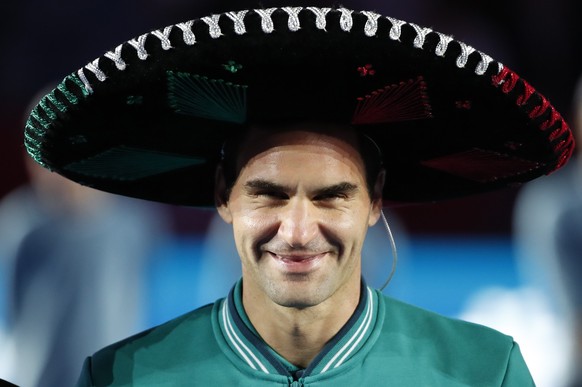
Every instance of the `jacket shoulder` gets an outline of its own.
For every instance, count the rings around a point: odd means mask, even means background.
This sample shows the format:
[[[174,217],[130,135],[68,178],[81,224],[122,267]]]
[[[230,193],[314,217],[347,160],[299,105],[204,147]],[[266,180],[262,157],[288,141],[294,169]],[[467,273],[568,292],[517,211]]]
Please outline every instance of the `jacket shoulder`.
[[[198,357],[203,360],[211,357],[214,352],[220,351],[216,343],[214,336],[211,317],[213,308],[212,303],[185,314],[160,325],[137,334],[106,347],[97,352],[87,360],[84,367],[83,374],[89,373],[94,385],[130,385],[132,381],[152,372],[155,368],[159,376],[175,371],[184,366],[178,359],[187,359],[191,362],[196,362]]]
[[[446,375],[453,380],[463,381],[468,385],[533,385],[529,372],[518,347],[512,337],[485,326],[451,318],[398,301],[383,295],[384,320],[376,347],[377,351],[382,351],[390,357],[399,359],[400,369],[404,371],[409,366],[411,373],[415,369],[423,369],[423,375]],[[511,377],[519,380],[518,384],[510,384]]]

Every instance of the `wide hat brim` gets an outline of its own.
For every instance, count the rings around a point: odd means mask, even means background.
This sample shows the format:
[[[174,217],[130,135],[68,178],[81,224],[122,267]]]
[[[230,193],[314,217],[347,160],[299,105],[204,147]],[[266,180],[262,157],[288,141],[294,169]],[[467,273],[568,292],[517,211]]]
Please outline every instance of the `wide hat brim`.
[[[382,152],[387,175],[384,197],[386,202],[424,202],[462,196],[517,185],[562,167],[571,155],[575,144],[570,129],[550,103],[514,72],[483,53],[448,36],[417,25],[370,12],[354,12],[346,9],[298,8],[261,9],[220,14],[170,26],[143,35],[122,44],[64,79],[32,112],[24,130],[27,150],[40,164],[82,184],[121,195],[188,206],[213,206],[214,172],[226,139],[241,134],[250,124],[286,121],[327,121],[351,125],[374,140]]]

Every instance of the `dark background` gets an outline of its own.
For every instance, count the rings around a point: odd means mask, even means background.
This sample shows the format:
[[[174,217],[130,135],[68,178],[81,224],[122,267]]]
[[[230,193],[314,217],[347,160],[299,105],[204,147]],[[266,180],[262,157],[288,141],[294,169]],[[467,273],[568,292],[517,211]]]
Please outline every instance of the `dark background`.
[[[10,191],[26,181],[22,156],[22,137],[25,113],[29,102],[38,91],[49,83],[57,81],[126,40],[151,30],[213,13],[248,8],[296,5],[330,6],[338,4],[330,1],[294,1],[170,0],[82,1],[64,0],[56,1],[22,0],[1,3],[0,8],[0,103],[0,199]],[[411,0],[404,2],[393,0],[342,1],[343,6],[354,9],[368,9],[452,35],[486,53],[513,69],[546,96],[568,120],[571,114],[571,101],[576,81],[582,70],[582,25],[579,21],[578,0],[497,0],[481,1],[441,0]],[[507,234],[511,231],[511,212],[518,188],[464,199],[434,204],[394,209],[410,233]],[[181,233],[203,231],[211,212],[201,212],[192,217],[192,209],[168,208],[174,215],[176,230]]]

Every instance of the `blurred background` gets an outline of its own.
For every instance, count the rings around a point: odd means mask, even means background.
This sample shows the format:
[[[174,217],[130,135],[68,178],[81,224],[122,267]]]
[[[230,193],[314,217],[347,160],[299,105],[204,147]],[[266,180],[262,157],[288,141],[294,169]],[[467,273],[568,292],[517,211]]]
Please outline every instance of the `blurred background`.
[[[0,219],[0,377],[24,386],[64,386],[74,384],[84,357],[101,347],[225,295],[241,271],[229,228],[216,218],[213,211],[168,206],[112,196],[72,184],[31,164],[24,154],[22,137],[26,111],[39,92],[126,40],[153,29],[218,12],[248,8],[294,5],[331,6],[334,1],[261,1],[229,0],[53,1],[23,0],[0,4]],[[392,222],[399,251],[398,270],[385,293],[446,315],[486,324],[516,338],[538,386],[575,386],[582,338],[580,331],[580,256],[582,252],[582,173],[576,160],[567,169],[528,186],[449,202],[391,209],[386,214]],[[582,28],[578,0],[495,0],[470,2],[457,0],[361,0],[341,2],[347,8],[373,10],[454,36],[510,67],[546,95],[569,122],[578,127],[577,81],[582,72]],[[367,283],[378,288],[389,274],[391,262],[390,245],[384,230],[379,226],[371,230],[364,256]]]

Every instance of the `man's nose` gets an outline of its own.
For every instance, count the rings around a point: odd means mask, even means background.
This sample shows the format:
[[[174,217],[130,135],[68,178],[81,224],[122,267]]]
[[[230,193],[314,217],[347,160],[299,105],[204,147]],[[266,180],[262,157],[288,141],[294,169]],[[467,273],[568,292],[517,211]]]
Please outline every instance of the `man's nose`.
[[[296,198],[291,200],[283,210],[281,214],[280,223],[278,233],[281,238],[290,246],[295,247],[300,247],[305,246],[317,236],[319,228],[317,217],[316,219],[317,210],[309,200]]]

